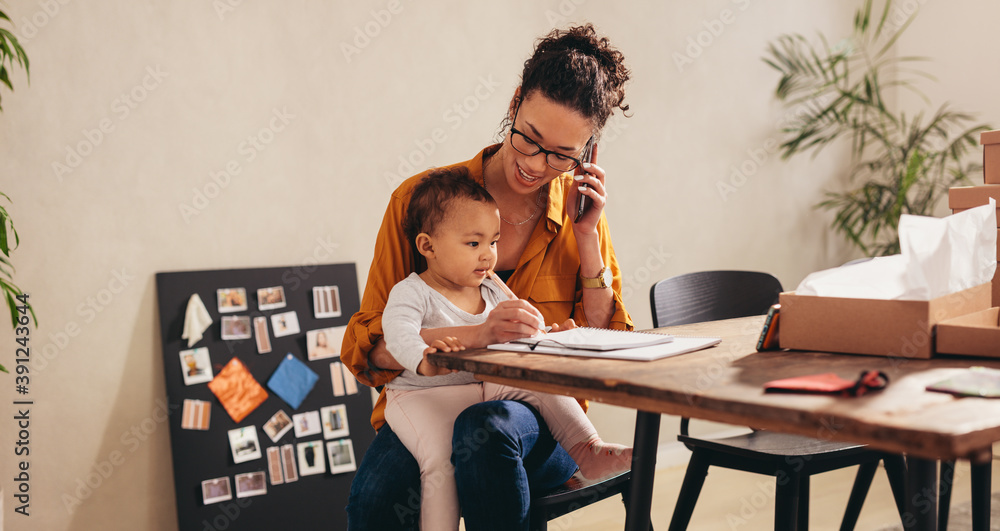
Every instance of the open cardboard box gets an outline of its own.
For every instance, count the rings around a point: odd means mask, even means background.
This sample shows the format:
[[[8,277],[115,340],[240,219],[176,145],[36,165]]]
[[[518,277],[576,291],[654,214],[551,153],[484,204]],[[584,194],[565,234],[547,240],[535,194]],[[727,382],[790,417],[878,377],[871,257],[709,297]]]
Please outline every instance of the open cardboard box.
[[[994,307],[989,309],[943,321],[937,325],[936,350],[939,353],[1000,358],[1000,308]]]
[[[933,334],[935,325],[945,320],[991,308],[992,290],[991,282],[959,292],[927,301],[907,301],[805,296],[790,292],[780,293],[781,315],[780,347],[793,349],[912,358],[930,358],[933,354]]]

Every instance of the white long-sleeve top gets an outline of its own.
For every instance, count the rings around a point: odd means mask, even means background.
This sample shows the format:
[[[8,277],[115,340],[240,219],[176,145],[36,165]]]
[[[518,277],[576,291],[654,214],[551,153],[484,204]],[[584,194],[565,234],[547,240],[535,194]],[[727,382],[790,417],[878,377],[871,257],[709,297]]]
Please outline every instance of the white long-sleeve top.
[[[387,387],[394,389],[416,389],[448,385],[458,385],[477,382],[470,372],[460,372],[437,376],[422,376],[416,373],[417,367],[423,359],[423,351],[429,346],[420,335],[420,329],[473,325],[484,323],[488,314],[506,297],[488,277],[481,285],[481,293],[487,307],[481,314],[471,314],[461,309],[427,284],[415,272],[410,275],[395,285],[390,292],[382,317],[382,325],[387,348],[392,355],[405,369],[403,373],[388,383]]]

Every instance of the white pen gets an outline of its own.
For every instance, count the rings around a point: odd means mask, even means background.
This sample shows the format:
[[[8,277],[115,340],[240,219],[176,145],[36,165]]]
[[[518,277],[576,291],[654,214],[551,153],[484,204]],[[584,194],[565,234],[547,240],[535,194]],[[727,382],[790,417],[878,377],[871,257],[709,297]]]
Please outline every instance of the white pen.
[[[510,300],[518,300],[518,297],[514,293],[500,278],[493,270],[490,270],[486,273],[489,277]],[[547,326],[539,329],[544,333],[550,332],[551,327]]]

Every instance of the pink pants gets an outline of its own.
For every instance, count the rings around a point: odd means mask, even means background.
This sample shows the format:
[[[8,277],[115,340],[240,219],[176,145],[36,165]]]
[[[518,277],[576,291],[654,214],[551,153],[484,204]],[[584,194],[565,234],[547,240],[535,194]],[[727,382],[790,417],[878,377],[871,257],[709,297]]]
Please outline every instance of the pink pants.
[[[485,382],[462,385],[445,386],[414,390],[387,389],[386,419],[394,432],[418,462],[421,472],[421,499],[420,526],[425,531],[458,531],[460,514],[453,466],[451,462],[453,429],[456,418],[465,408],[480,402],[496,400],[518,400],[528,403],[538,410],[548,426],[555,440],[567,449],[597,434],[595,429],[576,400],[571,397],[532,392],[516,388]]]

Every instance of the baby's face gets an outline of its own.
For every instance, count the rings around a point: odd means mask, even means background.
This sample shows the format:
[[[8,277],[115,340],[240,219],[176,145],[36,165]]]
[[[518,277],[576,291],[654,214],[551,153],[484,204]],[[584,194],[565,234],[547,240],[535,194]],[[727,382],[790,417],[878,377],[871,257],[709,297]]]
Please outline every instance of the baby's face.
[[[500,231],[500,220],[498,210],[494,205],[466,199],[454,199],[448,206],[448,214],[437,226],[431,236],[434,250],[434,258],[428,260],[428,267],[437,275],[458,286],[478,287],[497,261],[497,241]]]

